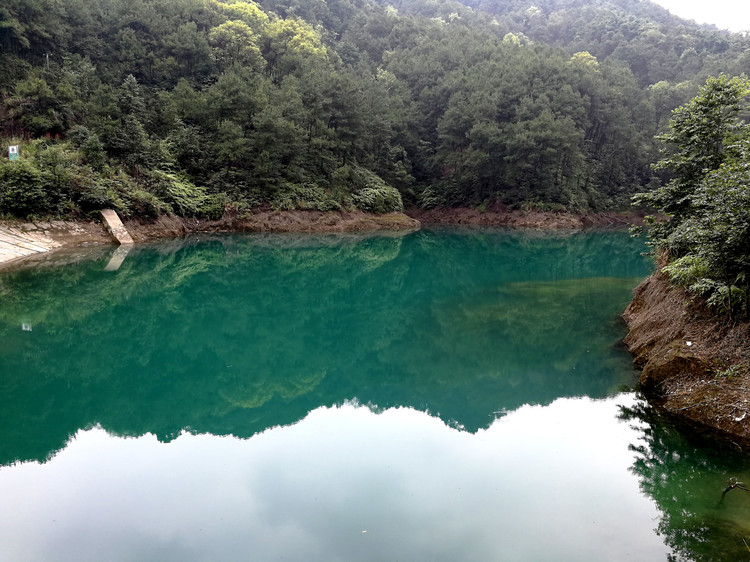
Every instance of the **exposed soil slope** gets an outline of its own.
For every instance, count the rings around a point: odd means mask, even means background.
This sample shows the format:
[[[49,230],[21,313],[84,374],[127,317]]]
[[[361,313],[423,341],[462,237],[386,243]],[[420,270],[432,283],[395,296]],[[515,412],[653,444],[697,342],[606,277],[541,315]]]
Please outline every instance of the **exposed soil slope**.
[[[739,324],[716,318],[701,302],[682,290],[672,287],[663,276],[657,274],[645,280],[636,290],[634,297],[623,316],[630,330],[625,342],[634,356],[636,366],[642,368],[640,383],[645,394],[657,407],[687,423],[700,432],[713,433],[727,439],[745,450],[750,450],[750,323]]]
[[[414,208],[406,210],[408,215],[417,219],[424,224],[436,224],[470,226],[526,228],[545,230],[576,230],[588,227],[620,227],[642,223],[642,216],[633,214],[605,213],[596,213],[584,214],[561,211],[509,210],[497,205],[484,212],[475,208],[464,207],[454,208],[436,208],[427,210]]]
[[[403,231],[418,230],[421,225],[419,221],[402,213],[391,213],[378,215],[355,211],[327,212],[298,210],[294,211],[282,211],[260,210],[244,215],[226,215],[220,220],[207,220],[187,219],[174,216],[162,216],[154,220],[140,219],[125,221],[125,226],[136,241],[141,241],[161,237],[180,236],[190,232],[311,232],[328,233],[382,231]]]

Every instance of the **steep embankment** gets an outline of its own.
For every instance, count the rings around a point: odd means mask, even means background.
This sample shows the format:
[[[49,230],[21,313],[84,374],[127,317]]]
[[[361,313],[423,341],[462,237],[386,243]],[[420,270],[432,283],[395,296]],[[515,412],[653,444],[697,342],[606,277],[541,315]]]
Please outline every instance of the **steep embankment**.
[[[636,366],[643,368],[640,380],[644,393],[657,407],[687,423],[700,432],[721,435],[743,448],[750,450],[750,352],[750,323],[738,324],[719,319],[700,302],[683,290],[671,286],[663,276],[657,274],[645,280],[636,290],[633,300],[623,315],[629,329],[625,342],[634,356]]]

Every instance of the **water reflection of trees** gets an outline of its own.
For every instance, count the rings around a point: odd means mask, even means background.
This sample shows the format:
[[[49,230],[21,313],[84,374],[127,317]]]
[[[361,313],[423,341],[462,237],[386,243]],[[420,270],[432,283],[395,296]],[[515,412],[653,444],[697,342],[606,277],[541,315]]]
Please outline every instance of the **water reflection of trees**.
[[[723,444],[704,436],[695,436],[694,432],[685,432],[642,400],[634,408],[622,407],[621,418],[639,427],[643,439],[632,447],[636,454],[636,460],[631,470],[639,477],[642,491],[655,501],[662,514],[656,530],[673,550],[670,560],[677,561],[716,562],[750,560],[750,493],[736,489],[722,495],[730,478],[734,477],[747,482],[750,477],[750,460],[732,444]]]
[[[614,323],[638,275],[646,273],[637,251],[625,233],[544,237],[494,232],[455,234],[420,232],[406,237],[288,236],[220,237],[135,247],[117,272],[104,271],[109,254],[95,254],[95,261],[58,269],[20,269],[0,276],[0,337],[5,344],[0,365],[0,463],[21,459],[44,459],[80,428],[97,424],[122,435],[154,434],[168,440],[184,429],[245,437],[276,425],[294,423],[312,409],[352,399],[382,407],[405,405],[429,411],[471,431],[490,424],[498,411],[513,409],[524,403],[548,403],[560,396],[606,396],[621,382],[612,372],[629,372],[628,356],[613,348],[621,332]],[[33,333],[21,332],[21,322],[32,324]]]

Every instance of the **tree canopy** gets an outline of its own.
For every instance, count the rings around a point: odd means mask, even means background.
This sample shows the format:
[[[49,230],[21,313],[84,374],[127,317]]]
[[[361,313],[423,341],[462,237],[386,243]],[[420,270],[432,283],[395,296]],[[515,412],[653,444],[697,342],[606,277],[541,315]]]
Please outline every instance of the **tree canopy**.
[[[689,98],[703,73],[718,66],[731,70],[746,63],[747,40],[674,20],[640,2],[541,2],[533,11],[520,3],[463,5],[449,0],[382,5],[372,0],[331,0],[327,2],[216,0],[0,0],[0,135],[5,145],[21,145],[21,160],[0,163],[0,214],[23,216],[84,214],[106,204],[127,215],[169,212],[215,217],[228,205],[243,209],[265,204],[277,208],[397,210],[406,205],[505,205],[588,211],[623,206],[632,194],[668,176],[648,166],[657,153],[652,137],[666,125],[670,110]],[[637,61],[668,45],[661,70],[640,71]],[[690,67],[690,56],[704,62]]]
[[[750,308],[750,125],[740,118],[750,110],[750,79],[723,75],[708,80],[694,99],[674,111],[669,130],[659,138],[670,145],[656,167],[669,170],[673,178],[662,187],[636,196],[637,203],[653,206],[670,219],[654,224],[649,233],[652,245],[665,253],[669,263],[662,269],[673,281],[707,298],[708,303],[731,315],[748,316]]]

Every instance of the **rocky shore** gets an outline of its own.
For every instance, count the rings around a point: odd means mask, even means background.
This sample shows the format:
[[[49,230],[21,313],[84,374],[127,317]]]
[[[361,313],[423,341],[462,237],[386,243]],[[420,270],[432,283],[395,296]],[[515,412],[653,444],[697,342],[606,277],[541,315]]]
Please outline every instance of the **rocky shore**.
[[[733,322],[726,318],[716,316],[698,299],[678,288],[671,286],[665,277],[657,273],[642,282],[636,290],[632,301],[623,315],[629,329],[625,342],[633,355],[636,366],[642,369],[640,385],[645,395],[657,408],[691,427],[693,431],[722,439],[745,451],[750,451],[750,324]]]

